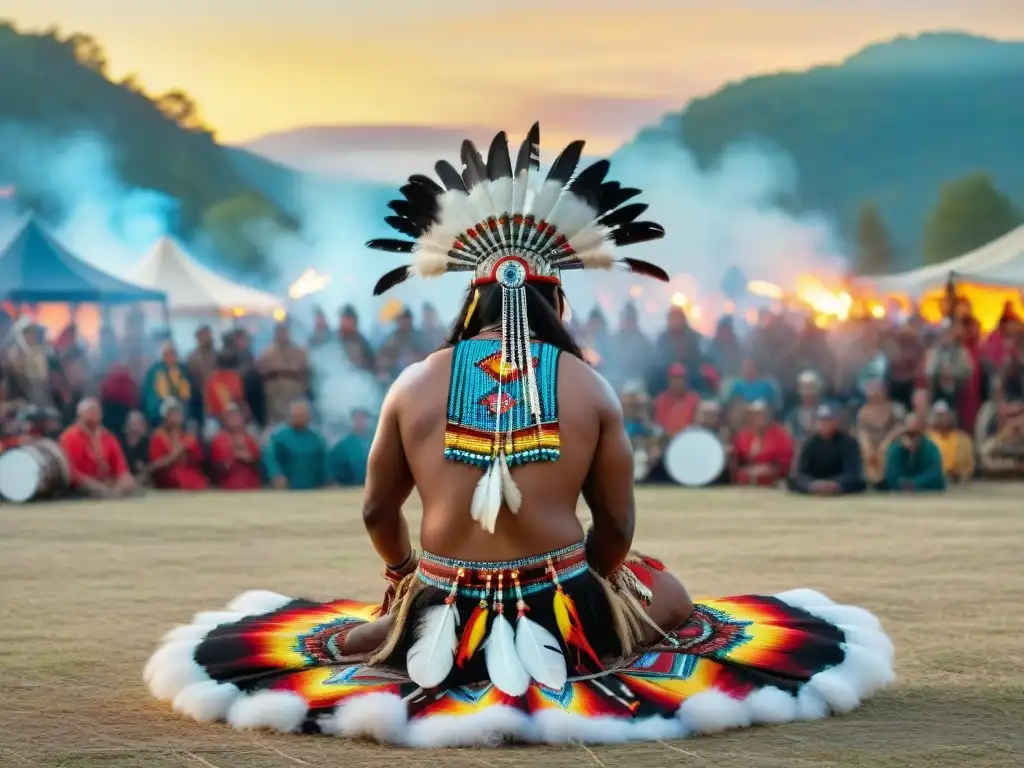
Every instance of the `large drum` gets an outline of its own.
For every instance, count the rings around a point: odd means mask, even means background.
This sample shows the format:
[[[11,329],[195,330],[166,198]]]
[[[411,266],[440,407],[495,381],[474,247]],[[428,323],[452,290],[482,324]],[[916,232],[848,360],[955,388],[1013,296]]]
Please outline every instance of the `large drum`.
[[[719,438],[712,431],[699,427],[689,427],[674,437],[670,443],[665,454],[664,464],[667,474],[679,484],[690,487],[701,487],[711,485],[722,473],[726,466],[726,452]]]
[[[40,439],[30,444],[11,449],[0,455],[0,495],[9,502],[22,503],[39,499],[50,498],[63,494],[70,487],[70,466],[59,445],[52,440]]]

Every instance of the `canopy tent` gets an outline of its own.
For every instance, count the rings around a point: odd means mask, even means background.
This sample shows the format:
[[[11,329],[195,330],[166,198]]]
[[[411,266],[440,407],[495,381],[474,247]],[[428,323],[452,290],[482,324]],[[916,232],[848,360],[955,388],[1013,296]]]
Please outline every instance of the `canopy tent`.
[[[106,273],[84,262],[69,251],[35,217],[29,217],[0,252],[0,301],[8,301],[15,304],[48,302],[73,304],[86,303],[109,304],[123,304],[150,301],[163,303],[167,298],[164,292],[138,286]]]
[[[990,330],[997,325],[1008,303],[1019,316],[1024,316],[1024,225],[969,253],[942,263],[892,275],[864,276],[853,280],[853,287],[859,292],[870,293],[874,299],[890,298],[905,302],[916,301],[926,319],[934,321],[941,319],[943,302],[949,281],[953,281],[957,295],[970,302],[974,314],[984,329]]]
[[[277,296],[239,285],[205,268],[185,253],[175,241],[166,237],[160,239],[132,272],[132,279],[144,285],[163,288],[167,293],[171,314],[175,316],[217,316],[246,314],[261,315],[273,315],[283,308],[285,300]]]

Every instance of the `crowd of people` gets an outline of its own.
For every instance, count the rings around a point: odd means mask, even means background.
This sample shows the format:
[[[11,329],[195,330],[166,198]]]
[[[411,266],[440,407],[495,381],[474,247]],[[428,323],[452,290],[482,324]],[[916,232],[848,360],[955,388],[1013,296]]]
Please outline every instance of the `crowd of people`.
[[[853,319],[824,330],[814,321],[764,312],[758,325],[741,339],[728,316],[720,321],[712,339],[703,339],[689,325],[682,310],[670,311],[667,329],[653,342],[640,332],[632,307],[624,309],[619,329],[611,332],[600,314],[592,315],[580,336],[596,364],[621,390],[628,431],[638,452],[647,457],[647,479],[664,480],[664,467],[658,464],[671,440],[689,427],[702,427],[718,436],[728,460],[715,483],[786,487],[795,492],[832,495],[866,490],[936,491],[977,478],[1024,478],[1024,325],[1008,306],[993,332],[983,334],[967,302],[961,300],[946,320],[932,326],[915,315],[901,322],[872,317]]]
[[[655,482],[668,480],[663,458],[670,441],[689,427],[702,427],[718,436],[728,459],[715,483],[788,487],[792,492],[831,495],[866,490],[937,491],[975,477],[1024,478],[1024,324],[1008,309],[994,332],[983,334],[965,301],[943,323],[931,326],[915,315],[900,323],[868,316],[821,328],[812,319],[765,311],[755,326],[741,334],[727,315],[708,339],[691,327],[684,309],[670,308],[664,329],[653,339],[641,330],[634,305],[625,305],[615,329],[599,309],[572,329],[587,359],[619,392],[630,437],[644,463],[637,480]],[[372,409],[352,408],[344,434],[335,436],[322,429],[310,356],[332,344],[384,393],[403,367],[422,359],[444,342],[446,331],[433,308],[426,306],[416,324],[412,311],[404,311],[382,343],[371,345],[352,306],[343,308],[335,323],[319,311],[306,344],[295,339],[288,324],[278,324],[265,348],[254,350],[252,334],[238,327],[219,338],[205,325],[195,332],[195,347],[182,354],[168,338],[146,333],[140,317],[130,318],[119,337],[105,327],[95,351],[87,348],[71,325],[49,342],[45,330],[25,318],[0,317],[2,346],[2,448],[9,449],[41,438],[57,441],[68,461],[72,486],[80,493],[97,496],[126,495],[147,487],[174,490],[283,488],[299,489],[362,484],[374,428]]]

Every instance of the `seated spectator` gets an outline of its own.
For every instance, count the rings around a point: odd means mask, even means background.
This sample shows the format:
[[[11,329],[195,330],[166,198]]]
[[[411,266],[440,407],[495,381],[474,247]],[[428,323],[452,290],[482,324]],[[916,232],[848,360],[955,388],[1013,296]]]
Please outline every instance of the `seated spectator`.
[[[816,432],[805,442],[800,451],[795,473],[787,479],[788,488],[794,492],[824,496],[830,496],[862,492],[867,488],[863,475],[860,447],[855,439],[839,425],[838,415],[829,405],[820,405],[816,415]]]
[[[201,469],[203,458],[201,449],[195,436],[184,429],[184,409],[178,401],[167,397],[160,408],[161,425],[153,433],[150,440],[150,459],[155,486],[161,489],[170,489],[188,491],[198,491],[207,489],[209,484]]]
[[[1007,403],[998,412],[996,418],[996,433],[983,444],[980,451],[980,461],[983,476],[996,479],[1024,478],[1024,403]]]
[[[921,423],[926,423],[930,417],[930,413],[932,404],[931,391],[926,387],[919,387],[914,390],[911,398],[912,404],[912,408],[911,413],[917,416]]]
[[[784,427],[773,420],[771,410],[764,401],[756,401],[748,410],[747,426],[740,430],[734,441],[734,451],[737,483],[746,485],[772,486],[785,479],[790,472],[794,451],[792,438]]]
[[[879,379],[864,381],[864,391],[866,399],[857,414],[856,425],[857,439],[861,453],[863,470],[866,481],[872,485],[878,485],[884,480],[887,452],[894,435],[902,431],[904,414],[902,408],[889,399],[887,389],[883,381]]]
[[[740,376],[725,383],[723,390],[723,400],[727,403],[734,400],[739,400],[749,405],[762,401],[774,411],[780,408],[782,404],[781,394],[778,384],[773,378],[759,375],[757,369],[756,360],[752,357],[745,357],[741,363]]]
[[[210,450],[213,477],[218,487],[227,490],[253,490],[262,487],[260,467],[261,454],[259,445],[247,429],[245,414],[235,405],[223,412],[223,428],[216,434],[211,443]]]
[[[881,490],[910,492],[939,491],[945,490],[946,482],[942,470],[942,459],[938,447],[923,434],[923,425],[915,414],[910,414],[906,418],[902,434],[892,441],[887,454],[885,479]]]
[[[965,483],[973,477],[975,470],[974,443],[969,435],[956,427],[956,418],[954,412],[945,401],[939,400],[932,408],[927,436],[938,448],[942,458],[943,472],[947,480],[955,484]]]
[[[686,367],[681,363],[674,363],[668,369],[668,388],[659,394],[655,401],[655,421],[667,436],[671,437],[679,433],[692,423],[700,398],[697,393],[689,389]]]
[[[263,455],[265,468],[272,486],[277,489],[305,490],[319,488],[331,482],[327,448],[323,437],[310,427],[310,408],[308,400],[300,399],[291,404],[288,411],[288,422],[270,431]]]
[[[141,411],[135,410],[128,413],[122,443],[123,450],[130,470],[140,484],[147,485],[151,482],[151,472],[149,464],[149,446],[148,425],[144,415]]]
[[[136,486],[121,448],[113,434],[102,426],[102,412],[99,400],[91,397],[82,400],[77,407],[77,421],[60,435],[60,444],[70,466],[72,487],[79,492],[95,497],[113,497],[129,495],[135,491]]]
[[[337,442],[331,451],[329,460],[331,467],[330,480],[343,486],[362,486],[365,482],[368,459],[374,436],[371,414],[361,409],[355,409],[351,415],[351,430],[349,434]]]
[[[815,434],[818,409],[821,404],[822,384],[820,376],[814,371],[808,370],[801,372],[797,381],[797,389],[799,401],[786,418],[785,425],[798,446]]]

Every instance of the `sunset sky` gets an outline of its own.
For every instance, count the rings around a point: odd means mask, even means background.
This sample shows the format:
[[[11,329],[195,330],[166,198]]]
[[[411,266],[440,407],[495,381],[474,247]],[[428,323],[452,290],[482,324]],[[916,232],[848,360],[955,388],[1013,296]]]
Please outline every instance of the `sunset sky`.
[[[24,28],[58,27],[93,34],[107,50],[115,78],[131,73],[153,94],[180,87],[195,97],[205,117],[224,141],[237,142],[302,125],[342,124],[487,125],[518,130],[539,117],[554,135],[585,129],[596,145],[612,147],[664,112],[741,76],[837,61],[873,41],[930,30],[964,30],[1002,38],[1024,38],[1022,0],[610,0],[433,0],[63,0],[4,0],[0,14]]]

